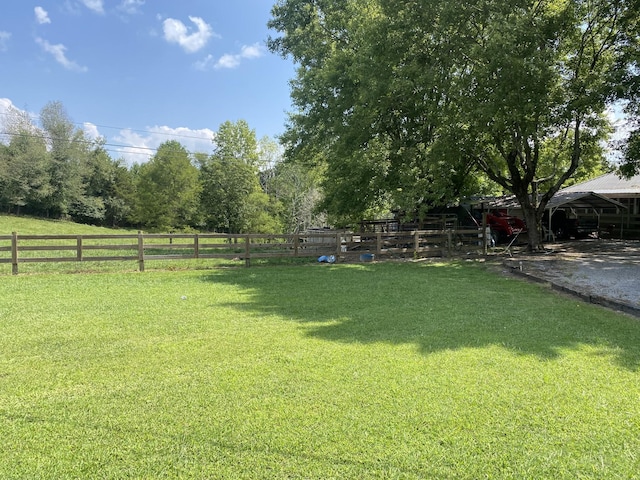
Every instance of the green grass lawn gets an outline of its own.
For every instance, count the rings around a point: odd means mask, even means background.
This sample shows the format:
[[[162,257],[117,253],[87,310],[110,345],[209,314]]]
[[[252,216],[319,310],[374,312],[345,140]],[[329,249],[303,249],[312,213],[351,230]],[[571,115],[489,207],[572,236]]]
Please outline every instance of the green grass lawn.
[[[474,264],[393,263],[388,264],[284,266],[190,271],[72,275],[47,274],[3,277],[0,282],[0,479],[130,478],[321,479],[506,478],[640,478],[640,322],[554,293],[545,287],[502,277]]]

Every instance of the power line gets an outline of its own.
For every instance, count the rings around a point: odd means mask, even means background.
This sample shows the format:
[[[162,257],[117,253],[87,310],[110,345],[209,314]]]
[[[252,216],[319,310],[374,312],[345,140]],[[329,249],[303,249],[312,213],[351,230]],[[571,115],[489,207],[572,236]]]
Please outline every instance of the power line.
[[[191,139],[204,140],[204,138],[199,136],[187,135],[181,134],[156,131],[152,130],[134,129],[126,127],[119,127],[96,124],[89,122],[80,123],[76,122],[69,122],[72,124],[78,126],[85,127],[87,124],[102,128],[123,131],[127,131],[157,135],[161,135],[173,137]],[[24,112],[33,120],[37,120],[37,115]],[[10,114],[6,112],[0,112],[0,115],[5,116],[9,116]],[[212,139],[215,135],[215,132],[212,132]]]
[[[72,143],[87,145],[94,145],[108,152],[124,154],[140,155],[156,153],[160,150],[155,147],[148,147],[111,143],[106,142],[104,143],[97,142],[93,140],[83,140],[73,139],[69,141]],[[26,136],[30,138],[36,138],[48,141],[56,140],[52,137],[47,135],[41,135],[33,133],[20,133],[0,132],[0,136],[11,137],[19,135]],[[185,149],[189,155],[193,155],[207,152],[193,152]],[[139,152],[129,150],[144,150]],[[102,147],[112,147],[111,149]],[[126,149],[124,150],[116,150],[118,149]]]

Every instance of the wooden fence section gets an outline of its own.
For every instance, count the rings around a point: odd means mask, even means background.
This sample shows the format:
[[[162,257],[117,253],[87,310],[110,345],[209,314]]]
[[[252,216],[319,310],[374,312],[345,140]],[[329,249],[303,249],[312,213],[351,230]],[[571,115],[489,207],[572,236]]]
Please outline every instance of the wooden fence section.
[[[398,257],[452,256],[460,252],[486,253],[486,242],[479,230],[432,230],[388,233],[314,232],[306,234],[273,235],[251,234],[145,234],[81,235],[19,235],[15,232],[10,235],[0,235],[0,263],[12,263],[12,274],[18,274],[20,263],[56,262],[137,261],[139,271],[144,271],[146,262],[156,260],[205,259],[242,259],[248,267],[252,259],[271,258],[332,256],[331,261],[350,261],[362,259]]]

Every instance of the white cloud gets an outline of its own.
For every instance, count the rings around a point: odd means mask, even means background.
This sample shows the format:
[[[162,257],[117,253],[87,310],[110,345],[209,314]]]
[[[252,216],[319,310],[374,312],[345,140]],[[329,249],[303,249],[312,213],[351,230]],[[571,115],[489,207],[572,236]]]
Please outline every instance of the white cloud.
[[[197,70],[200,70],[205,71],[210,69],[215,64],[215,60],[213,56],[214,55],[209,54],[202,60],[195,63],[194,65]]]
[[[166,126],[149,127],[145,132],[128,129],[122,130],[108,144],[118,144],[118,147],[108,146],[112,157],[123,157],[128,164],[145,163],[155,154],[158,147],[163,143],[170,140],[176,140],[190,152],[198,152],[211,153],[213,148],[213,138],[216,133],[209,129],[201,129],[195,130],[184,127],[173,128]]]
[[[11,33],[4,31],[0,31],[0,52],[3,52],[8,50],[8,42],[11,36]]]
[[[193,53],[199,51],[206,45],[208,41],[214,34],[212,28],[202,18],[189,16],[189,20],[197,26],[197,31],[193,32],[183,23],[179,20],[168,18],[163,22],[164,37],[167,42],[171,43],[175,43],[179,45],[188,53]]]
[[[49,42],[38,37],[35,41],[42,47],[44,51],[52,55],[56,61],[60,64],[65,68],[69,70],[83,73],[88,71],[88,68],[83,66],[78,65],[76,62],[69,60],[66,56],[66,47],[61,44],[53,45],[49,43]]]
[[[96,140],[103,137],[100,133],[97,126],[89,122],[84,122],[83,125],[83,130],[87,137],[92,140]]]
[[[231,69],[236,68],[240,65],[241,61],[241,57],[238,55],[225,54],[215,64],[214,68],[221,69]]]
[[[51,21],[48,15],[48,12],[41,7],[37,5],[34,9],[36,20],[39,24],[49,24],[52,22]]]
[[[241,50],[239,54],[225,54],[215,63],[214,68],[219,69],[231,69],[236,68],[241,64],[243,60],[250,60],[262,57],[265,53],[266,50],[264,46],[256,42],[255,44],[242,46]]]
[[[240,56],[244,59],[250,59],[259,58],[263,56],[265,52],[265,47],[259,43],[255,43],[255,44],[247,46],[242,47]]]
[[[117,9],[127,14],[132,15],[140,12],[140,8],[145,4],[145,0],[122,0],[121,4],[120,4]]]
[[[89,9],[95,12],[100,14],[104,14],[104,9],[103,0],[81,0],[82,4],[83,4]]]
[[[231,69],[239,67],[243,60],[249,60],[259,58],[264,55],[266,50],[264,46],[259,43],[256,43],[252,45],[246,45],[242,47],[240,53],[236,54],[226,54],[222,56],[216,61],[211,54],[207,55],[204,59],[195,63],[194,65],[196,69],[204,71],[209,70],[212,68],[219,69]]]

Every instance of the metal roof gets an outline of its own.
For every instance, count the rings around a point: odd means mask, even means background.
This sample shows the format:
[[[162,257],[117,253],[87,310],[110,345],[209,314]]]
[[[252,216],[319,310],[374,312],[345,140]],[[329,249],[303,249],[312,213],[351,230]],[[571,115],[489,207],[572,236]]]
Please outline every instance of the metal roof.
[[[603,209],[606,208],[627,208],[626,206],[616,201],[594,192],[568,192],[565,190],[558,192],[551,198],[546,207],[548,209],[555,209],[563,207],[576,208]]]
[[[546,209],[569,208],[582,208],[593,209],[616,208],[627,208],[626,206],[616,201],[599,194],[592,192],[568,192],[564,190],[556,193],[547,204]],[[515,196],[512,195],[503,197],[496,198],[486,204],[491,208],[517,209],[521,207]]]
[[[628,179],[621,178],[615,173],[609,173],[593,179],[562,189],[561,192],[592,192],[603,195],[628,194],[633,194],[640,195],[640,174]]]

